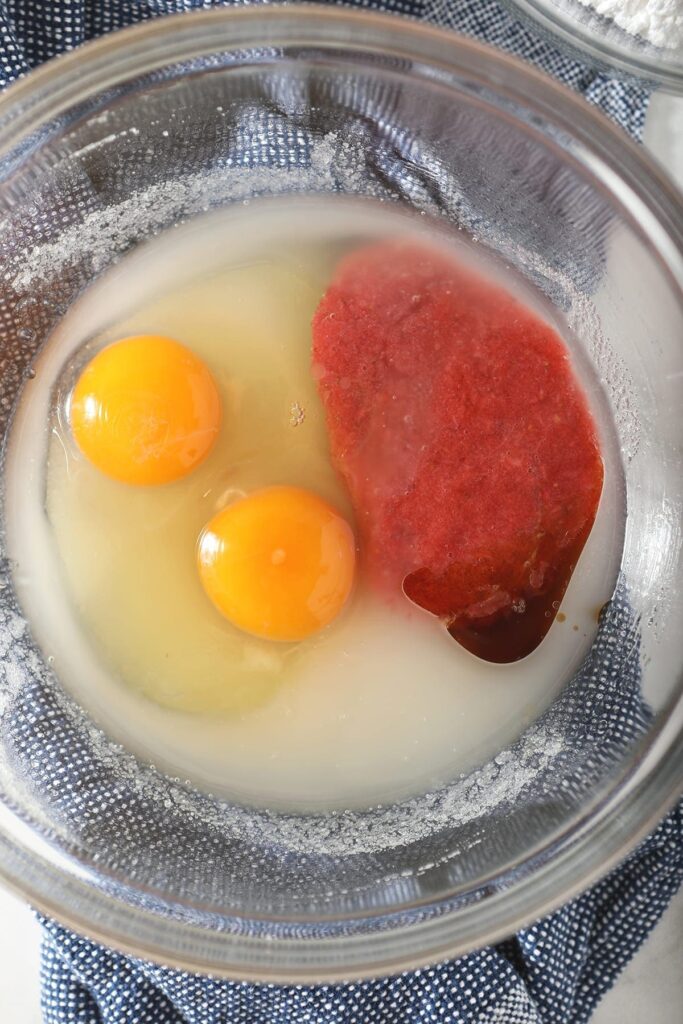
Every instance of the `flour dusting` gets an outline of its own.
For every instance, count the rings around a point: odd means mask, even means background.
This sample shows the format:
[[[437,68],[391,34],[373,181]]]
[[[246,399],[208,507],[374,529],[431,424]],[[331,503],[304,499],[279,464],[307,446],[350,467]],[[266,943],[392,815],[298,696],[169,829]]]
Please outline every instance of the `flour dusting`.
[[[631,35],[639,37],[662,49],[679,49],[683,44],[683,3],[679,0],[579,0],[585,6],[591,6],[601,15],[614,21],[618,26]]]

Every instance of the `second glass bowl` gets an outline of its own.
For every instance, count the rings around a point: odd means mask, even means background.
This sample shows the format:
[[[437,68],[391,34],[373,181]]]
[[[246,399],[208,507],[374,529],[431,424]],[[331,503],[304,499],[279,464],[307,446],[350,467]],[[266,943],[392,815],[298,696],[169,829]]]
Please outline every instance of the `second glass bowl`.
[[[560,48],[575,57],[609,74],[641,82],[646,86],[659,87],[676,94],[683,94],[683,46],[656,46],[647,40],[627,32],[613,20],[598,13],[595,8],[578,0],[501,0],[511,11]]]

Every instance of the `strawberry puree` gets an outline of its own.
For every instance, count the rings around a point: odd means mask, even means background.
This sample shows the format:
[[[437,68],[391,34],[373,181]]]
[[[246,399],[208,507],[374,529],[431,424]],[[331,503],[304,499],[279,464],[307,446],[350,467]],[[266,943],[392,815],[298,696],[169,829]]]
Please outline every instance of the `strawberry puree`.
[[[349,488],[361,532],[363,564],[368,577],[389,596],[405,593],[412,601],[443,619],[456,639],[475,654],[495,662],[513,661],[531,652],[547,632],[596,515],[603,479],[603,468],[595,427],[561,339],[546,323],[499,286],[470,271],[444,252],[411,242],[386,242],[359,250],[343,260],[313,317],[313,361],[326,414],[333,457]]]

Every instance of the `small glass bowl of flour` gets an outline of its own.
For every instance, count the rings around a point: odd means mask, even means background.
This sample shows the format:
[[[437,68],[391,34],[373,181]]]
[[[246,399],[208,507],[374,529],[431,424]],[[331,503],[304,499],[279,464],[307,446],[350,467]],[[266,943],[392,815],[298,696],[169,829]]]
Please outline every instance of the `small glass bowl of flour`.
[[[503,0],[523,20],[533,23],[534,28],[566,52],[601,69],[620,76],[643,80],[671,92],[683,94],[683,0]]]

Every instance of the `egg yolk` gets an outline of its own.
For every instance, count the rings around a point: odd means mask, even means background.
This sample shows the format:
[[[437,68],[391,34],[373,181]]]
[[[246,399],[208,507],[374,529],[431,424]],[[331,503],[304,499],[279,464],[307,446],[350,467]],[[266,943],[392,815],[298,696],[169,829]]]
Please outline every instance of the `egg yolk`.
[[[192,352],[179,342],[163,336],[141,335],[125,338],[104,348],[90,361],[80,375],[71,397],[69,416],[73,436],[82,453],[108,477],[133,485],[159,485],[182,478],[204,460],[217,438],[221,422],[221,402],[214,380],[204,363]]]
[[[351,592],[355,566],[355,544],[352,530],[342,516],[315,494],[295,487],[275,486],[256,492],[226,507],[209,522],[201,535],[198,548],[198,569],[203,586],[212,602],[227,619],[242,630],[267,639],[292,642],[303,639],[326,626],[341,612]]]

